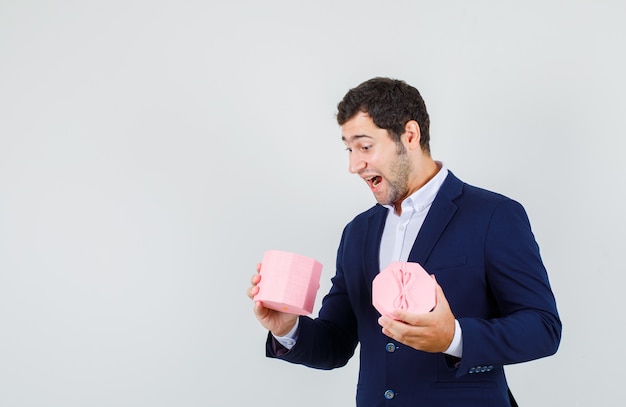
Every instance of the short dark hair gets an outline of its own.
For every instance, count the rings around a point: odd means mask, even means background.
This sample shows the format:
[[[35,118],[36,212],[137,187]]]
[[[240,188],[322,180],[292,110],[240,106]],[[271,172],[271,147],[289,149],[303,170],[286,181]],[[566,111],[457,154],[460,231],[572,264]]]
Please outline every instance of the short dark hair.
[[[394,141],[400,144],[401,136],[405,131],[405,126],[408,121],[415,120],[420,126],[420,145],[423,151],[430,154],[429,137],[429,117],[425,103],[417,89],[400,80],[389,78],[377,77],[366,81],[347,92],[343,99],[338,105],[337,122],[342,125],[360,112],[367,113],[378,127],[387,130]]]

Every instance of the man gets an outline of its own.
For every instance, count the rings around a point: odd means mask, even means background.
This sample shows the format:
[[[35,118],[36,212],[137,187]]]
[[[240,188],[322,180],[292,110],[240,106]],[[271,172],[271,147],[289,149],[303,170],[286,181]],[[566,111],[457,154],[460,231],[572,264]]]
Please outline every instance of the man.
[[[468,185],[458,179],[442,163],[431,159],[429,143],[429,116],[418,90],[402,81],[386,78],[374,78],[349,91],[339,104],[337,118],[349,156],[349,170],[363,179],[379,203],[357,216],[345,227],[337,254],[336,273],[329,293],[324,297],[318,318],[299,317],[264,308],[262,303],[255,303],[254,311],[261,324],[270,331],[267,342],[267,356],[320,369],[332,369],[346,364],[360,342],[360,371],[356,398],[358,406],[503,406],[516,405],[507,387],[503,366],[548,356],[556,352],[561,338],[561,326],[554,297],[526,213],[520,204],[501,195]],[[436,279],[436,306],[431,312],[420,315],[397,309],[391,316],[381,316],[372,305],[372,282],[375,276],[392,261],[417,262]],[[251,299],[258,291],[260,276],[257,272],[247,293]]]

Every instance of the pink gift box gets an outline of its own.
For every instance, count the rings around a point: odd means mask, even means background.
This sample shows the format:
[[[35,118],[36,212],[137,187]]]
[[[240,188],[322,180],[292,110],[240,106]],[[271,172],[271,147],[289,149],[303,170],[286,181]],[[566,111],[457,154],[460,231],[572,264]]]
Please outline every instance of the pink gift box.
[[[314,259],[285,251],[271,250],[264,253],[260,271],[261,279],[258,285],[260,291],[254,296],[254,301],[261,301],[265,307],[292,314],[307,315],[312,313],[322,271],[322,264]]]
[[[381,315],[389,316],[394,309],[399,309],[413,313],[426,313],[431,311],[436,305],[436,287],[435,282],[431,276],[417,263],[407,262],[393,262],[377,275],[373,281],[372,290],[372,303]]]

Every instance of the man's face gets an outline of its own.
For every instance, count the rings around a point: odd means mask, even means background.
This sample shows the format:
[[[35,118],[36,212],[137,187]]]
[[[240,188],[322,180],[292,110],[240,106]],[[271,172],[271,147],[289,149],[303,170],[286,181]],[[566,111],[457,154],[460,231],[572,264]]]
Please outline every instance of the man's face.
[[[342,125],[342,139],[349,153],[349,170],[364,179],[380,204],[399,206],[402,201],[409,195],[409,179],[412,169],[412,163],[404,146],[399,147],[391,138],[386,129],[379,128],[367,113],[359,113]]]

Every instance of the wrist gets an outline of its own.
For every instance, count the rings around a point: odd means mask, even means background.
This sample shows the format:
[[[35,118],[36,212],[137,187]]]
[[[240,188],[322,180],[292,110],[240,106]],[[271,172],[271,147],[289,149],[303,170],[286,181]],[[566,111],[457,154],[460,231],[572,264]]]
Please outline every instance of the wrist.
[[[297,318],[282,326],[278,329],[274,330],[271,331],[272,335],[276,337],[287,337],[292,336],[294,335],[297,328],[297,324],[298,320]]]

